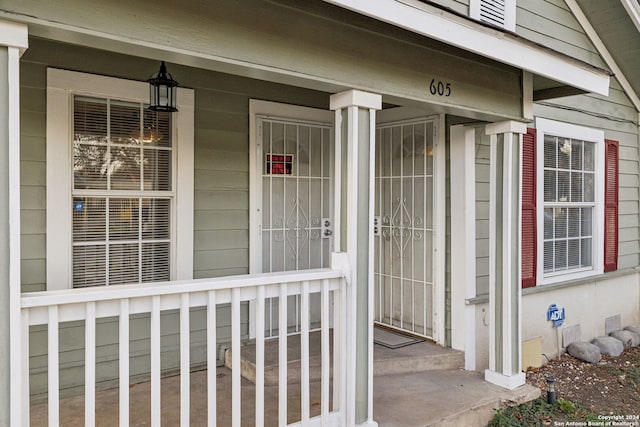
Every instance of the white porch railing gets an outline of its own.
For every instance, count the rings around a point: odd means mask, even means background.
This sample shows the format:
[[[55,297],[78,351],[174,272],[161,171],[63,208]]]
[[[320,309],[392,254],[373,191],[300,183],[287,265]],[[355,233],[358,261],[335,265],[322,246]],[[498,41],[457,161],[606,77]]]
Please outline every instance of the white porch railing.
[[[345,282],[341,272],[327,269],[277,273],[198,280],[33,293],[23,294],[21,298],[21,371],[21,426],[29,426],[29,325],[48,325],[48,418],[50,427],[60,425],[59,356],[59,327],[62,322],[85,321],[85,426],[96,425],[96,319],[116,316],[119,320],[119,426],[128,426],[130,421],[129,404],[129,321],[132,314],[148,313],[150,317],[150,337],[151,425],[161,426],[161,311],[178,309],[180,321],[180,426],[188,426],[190,418],[190,308],[207,307],[207,415],[209,427],[216,425],[216,305],[231,303],[232,359],[232,426],[241,426],[241,376],[240,372],[241,320],[241,302],[255,301],[256,337],[256,368],[255,411],[256,427],[264,424],[265,298],[279,299],[279,330],[287,330],[287,296],[300,295],[301,335],[301,418],[295,425],[337,425],[344,416],[343,381],[336,371],[333,396],[333,407],[330,411],[330,374],[329,331],[331,320],[330,293],[336,305],[343,304]],[[319,416],[310,417],[309,375],[309,295],[320,294],[321,304],[321,407]],[[287,335],[281,334],[279,340],[278,426],[287,425]],[[333,324],[334,369],[345,366],[344,360],[346,316],[338,314]]]

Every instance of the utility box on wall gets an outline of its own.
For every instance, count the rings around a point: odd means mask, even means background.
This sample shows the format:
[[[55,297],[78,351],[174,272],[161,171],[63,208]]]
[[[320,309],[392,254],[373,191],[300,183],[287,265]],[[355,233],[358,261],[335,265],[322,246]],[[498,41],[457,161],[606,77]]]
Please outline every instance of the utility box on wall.
[[[542,337],[537,337],[532,339],[523,341],[522,344],[522,369],[525,370],[530,367],[537,368],[541,366],[542,357]]]

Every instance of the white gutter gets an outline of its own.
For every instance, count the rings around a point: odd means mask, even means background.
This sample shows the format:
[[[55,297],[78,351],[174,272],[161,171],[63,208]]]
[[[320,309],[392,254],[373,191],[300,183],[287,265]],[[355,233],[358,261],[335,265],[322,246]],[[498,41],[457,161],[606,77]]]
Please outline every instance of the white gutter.
[[[573,87],[603,95],[609,95],[609,76],[607,72],[577,61],[570,57],[534,44],[521,40],[510,34],[492,29],[427,4],[414,0],[323,0],[330,3],[448,44],[474,53],[562,83]]]

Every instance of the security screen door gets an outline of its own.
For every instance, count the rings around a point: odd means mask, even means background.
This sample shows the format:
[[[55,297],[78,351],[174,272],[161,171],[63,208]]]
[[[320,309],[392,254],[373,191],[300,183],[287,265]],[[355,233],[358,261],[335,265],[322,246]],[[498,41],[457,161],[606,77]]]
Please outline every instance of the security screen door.
[[[259,221],[261,252],[262,273],[328,267],[332,248],[332,204],[333,184],[331,179],[333,163],[333,114],[327,111],[317,110],[318,121],[303,120],[292,117],[256,116],[256,164],[262,185]],[[278,336],[278,302],[275,298],[268,300],[265,312],[265,336]],[[299,297],[290,296],[288,302],[288,333],[300,332],[300,321]],[[311,329],[320,325],[320,294],[311,294],[310,299],[310,312]],[[307,113],[316,111],[304,108]]]
[[[433,231],[434,193],[434,147],[435,121],[425,118],[382,124],[377,125],[376,141],[374,234],[375,322],[387,326],[429,338],[433,337]]]

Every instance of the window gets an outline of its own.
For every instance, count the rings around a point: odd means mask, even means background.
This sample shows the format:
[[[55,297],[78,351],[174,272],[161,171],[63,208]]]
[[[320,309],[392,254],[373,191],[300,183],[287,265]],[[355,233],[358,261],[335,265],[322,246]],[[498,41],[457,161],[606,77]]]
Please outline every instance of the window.
[[[595,207],[595,164],[596,142],[572,139],[550,134],[544,134],[544,162],[543,166],[544,172],[544,216],[544,272],[546,276],[571,270],[591,269],[593,265],[593,244],[594,238],[593,219]]]
[[[144,104],[76,95],[73,102],[73,151],[72,278],[73,288],[77,287],[170,280],[170,212],[174,197],[171,186],[172,150],[170,114],[147,111]]]
[[[516,0],[470,0],[470,17],[483,22],[511,31],[515,31],[516,5]]]
[[[147,84],[143,83],[57,70],[48,70],[47,149],[47,289],[56,289],[149,282],[192,278],[193,113],[192,91],[183,91],[179,114],[157,113],[146,109]]]
[[[537,272],[542,284],[602,273],[604,252],[604,191],[605,167],[604,154],[605,150],[604,133],[598,130],[542,119],[536,119],[537,195]]]

